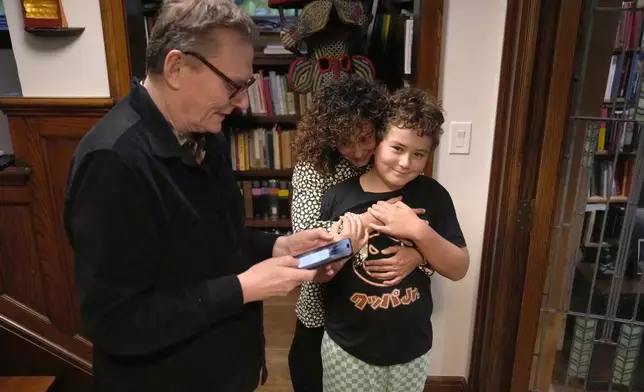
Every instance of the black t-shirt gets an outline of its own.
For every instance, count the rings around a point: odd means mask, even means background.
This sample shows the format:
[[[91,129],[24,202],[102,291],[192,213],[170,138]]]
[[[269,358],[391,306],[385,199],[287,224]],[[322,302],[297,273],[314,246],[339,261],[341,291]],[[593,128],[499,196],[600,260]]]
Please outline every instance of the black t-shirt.
[[[324,299],[325,311],[325,328],[329,336],[348,353],[365,362],[382,367],[409,362],[429,351],[432,345],[432,335],[431,316],[433,308],[429,279],[420,269],[416,269],[396,286],[384,286],[381,281],[370,277],[363,268],[362,262],[355,258],[344,266],[332,280],[325,285]],[[378,201],[402,195],[403,201],[412,208],[423,208],[427,211],[419,217],[427,221],[435,231],[449,241],[460,247],[465,247],[465,243],[450,195],[436,180],[420,175],[400,190],[386,193],[372,193],[363,191],[358,176],[345,181],[329,189],[322,199],[321,220],[336,220],[346,212],[359,214]],[[402,244],[398,239],[374,232],[369,237],[367,260],[390,257],[381,253],[385,248]]]

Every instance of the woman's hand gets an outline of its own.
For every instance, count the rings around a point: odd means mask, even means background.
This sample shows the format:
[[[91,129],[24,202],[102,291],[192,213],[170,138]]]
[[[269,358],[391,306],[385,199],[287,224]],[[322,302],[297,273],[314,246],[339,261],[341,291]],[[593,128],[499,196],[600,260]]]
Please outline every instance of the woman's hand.
[[[385,280],[384,285],[395,285],[399,283],[418,267],[425,262],[420,252],[413,248],[401,246],[392,246],[383,250],[382,254],[393,256],[381,259],[365,261],[365,270],[370,273],[373,278]]]
[[[359,217],[350,215],[345,215],[340,217],[340,221],[334,222],[331,228],[331,234],[333,237],[334,241],[338,241],[347,238],[351,240],[353,254],[359,251],[368,243],[368,231],[363,226]],[[342,229],[340,232],[340,223],[342,223]]]

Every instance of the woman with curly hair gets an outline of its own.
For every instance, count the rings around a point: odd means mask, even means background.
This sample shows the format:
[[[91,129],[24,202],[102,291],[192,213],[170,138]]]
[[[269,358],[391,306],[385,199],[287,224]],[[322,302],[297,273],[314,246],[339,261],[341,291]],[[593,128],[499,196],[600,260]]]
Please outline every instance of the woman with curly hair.
[[[418,249],[432,269],[454,282],[465,277],[469,264],[469,255],[450,195],[435,179],[421,175],[429,155],[438,145],[444,119],[441,106],[421,89],[409,87],[398,90],[390,97],[385,129],[378,129],[373,168],[360,176],[351,178],[330,188],[322,198],[321,219],[334,221],[348,214],[370,214],[383,223],[370,225],[375,231],[368,236],[368,243],[359,254],[344,265],[324,287],[325,315],[325,330],[321,347],[324,392],[421,392],[424,388],[433,336],[431,323],[432,303],[430,280],[418,268],[396,284],[391,285],[369,272],[369,267],[381,261],[384,249],[402,244]],[[351,238],[354,243],[362,238],[355,233],[341,235],[334,238]],[[402,196],[405,202],[387,203],[390,199]],[[425,210],[419,217],[413,208]]]
[[[387,110],[387,91],[382,85],[357,77],[351,77],[331,83],[318,91],[313,96],[306,113],[299,124],[293,147],[297,160],[293,175],[292,224],[294,232],[321,227],[330,229],[333,222],[320,220],[322,197],[328,188],[345,180],[362,174],[371,168],[371,159],[376,146],[376,132],[382,131]],[[322,392],[322,366],[320,352],[324,322],[322,287],[315,282],[306,282],[302,285],[296,306],[297,322],[294,336],[289,355],[289,366],[294,392]],[[424,259],[418,251],[412,248],[392,247],[384,252],[390,257],[381,260],[381,265],[373,266],[371,271],[375,277],[382,279],[388,284],[396,284],[418,267],[422,268],[428,276],[432,272],[424,266]],[[364,227],[377,221],[368,212],[360,216]]]

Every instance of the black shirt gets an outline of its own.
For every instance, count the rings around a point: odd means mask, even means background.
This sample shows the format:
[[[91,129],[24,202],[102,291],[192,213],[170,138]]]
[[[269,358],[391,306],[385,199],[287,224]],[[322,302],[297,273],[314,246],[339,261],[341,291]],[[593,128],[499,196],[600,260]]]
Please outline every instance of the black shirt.
[[[418,268],[395,286],[384,286],[382,282],[369,276],[364,269],[361,261],[354,258],[352,262],[348,262],[341,270],[325,287],[325,328],[330,338],[351,355],[372,365],[385,366],[406,363],[428,352],[432,345],[432,335],[431,316],[433,308],[429,278]],[[405,203],[413,208],[423,208],[427,211],[419,217],[427,221],[436,232],[459,247],[465,247],[465,243],[449,193],[436,180],[420,175],[399,191],[383,193],[367,193],[361,188],[359,176],[352,178],[329,189],[322,200],[322,220],[336,220],[346,212],[361,213],[378,201],[402,195]],[[403,244],[397,239],[375,232],[370,235],[367,260],[390,257],[381,253],[385,248]]]
[[[93,345],[94,377],[99,391],[251,391],[256,388],[264,361],[264,347],[261,303],[243,304],[243,295],[237,275],[259,261],[270,257],[276,236],[246,229],[243,220],[241,195],[230,167],[227,143],[222,133],[208,135],[205,140],[206,157],[199,166],[193,152],[181,147],[170,126],[141,85],[134,80],[131,93],[120,102],[82,139],[72,159],[64,208],[64,224],[75,255],[76,284],[84,328]]]

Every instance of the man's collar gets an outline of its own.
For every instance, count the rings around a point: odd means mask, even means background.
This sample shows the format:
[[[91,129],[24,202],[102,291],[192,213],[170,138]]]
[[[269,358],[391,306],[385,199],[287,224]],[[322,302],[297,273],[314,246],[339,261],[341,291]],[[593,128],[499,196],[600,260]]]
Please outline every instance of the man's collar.
[[[149,130],[151,148],[153,153],[162,158],[178,157],[183,159],[187,163],[194,164],[195,160],[195,148],[191,152],[188,146],[182,147],[186,142],[191,141],[190,137],[176,132],[172,126],[160,111],[147,90],[138,78],[133,78],[131,86],[131,90],[130,97],[133,109],[137,112],[144,122]],[[189,145],[195,145],[192,141]]]

